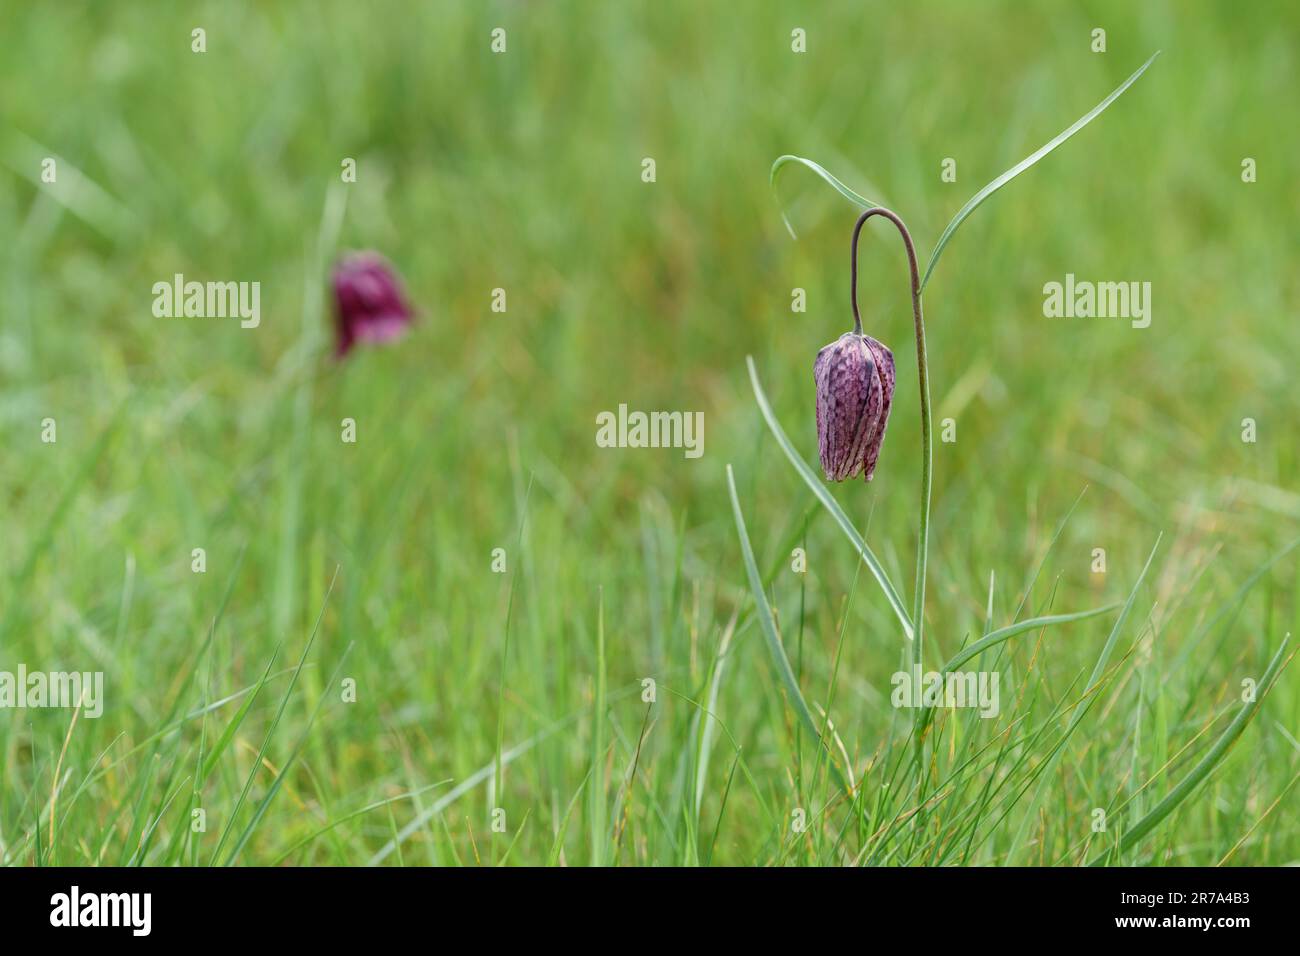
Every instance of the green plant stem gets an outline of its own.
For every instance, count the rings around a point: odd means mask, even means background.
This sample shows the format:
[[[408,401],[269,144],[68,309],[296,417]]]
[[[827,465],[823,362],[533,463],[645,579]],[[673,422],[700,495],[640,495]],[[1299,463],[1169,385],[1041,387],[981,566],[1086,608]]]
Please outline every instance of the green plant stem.
[[[932,445],[930,396],[920,277],[914,243],[903,221],[890,210],[879,206],[866,209],[858,218],[853,231],[851,246],[851,300],[855,322],[855,331],[860,333],[862,328],[857,302],[857,244],[860,231],[867,220],[876,215],[884,216],[897,227],[906,248],[909,263],[917,358],[922,446],[921,489],[918,519],[918,543],[913,618],[913,637],[912,660],[914,667],[919,668],[923,662],[924,609],[928,547],[928,530],[932,483]],[[923,775],[923,742],[924,708],[916,712],[916,749],[918,775]]]

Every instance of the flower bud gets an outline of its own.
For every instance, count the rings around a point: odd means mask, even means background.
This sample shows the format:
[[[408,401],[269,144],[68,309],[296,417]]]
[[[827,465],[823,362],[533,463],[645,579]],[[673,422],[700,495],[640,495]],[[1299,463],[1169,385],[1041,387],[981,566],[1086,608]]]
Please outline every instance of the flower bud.
[[[891,350],[869,336],[850,331],[819,351],[814,364],[814,377],[816,389],[816,418],[821,466],[828,480],[841,481],[861,473],[868,482],[872,479],[883,440],[895,385],[895,368]]]
[[[348,255],[336,265],[332,276],[336,310],[336,357],[343,358],[357,342],[373,343],[386,342],[401,336],[415,315],[409,305],[399,279],[390,264],[378,253],[364,252]]]

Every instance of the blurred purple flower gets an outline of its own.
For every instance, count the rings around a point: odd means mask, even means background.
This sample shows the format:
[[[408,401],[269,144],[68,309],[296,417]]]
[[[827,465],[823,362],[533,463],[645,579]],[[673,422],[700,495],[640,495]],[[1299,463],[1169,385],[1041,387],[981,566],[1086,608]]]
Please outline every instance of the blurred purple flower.
[[[381,343],[400,337],[415,317],[396,272],[385,258],[374,252],[360,252],[347,255],[335,265],[332,280],[335,299],[337,340],[335,356],[342,359],[358,343]]]
[[[872,479],[883,440],[895,385],[895,367],[891,351],[874,338],[855,332],[849,332],[819,351],[814,364],[816,395],[816,417],[821,465],[828,480],[841,481],[862,473],[867,482]]]

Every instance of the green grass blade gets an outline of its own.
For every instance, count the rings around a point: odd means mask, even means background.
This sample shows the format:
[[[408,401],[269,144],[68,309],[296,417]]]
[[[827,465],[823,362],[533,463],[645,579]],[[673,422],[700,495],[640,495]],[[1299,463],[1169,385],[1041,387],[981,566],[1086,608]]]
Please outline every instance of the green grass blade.
[[[381,863],[412,835],[422,829],[425,825],[463,795],[483,782],[492,778],[497,766],[496,757],[466,778],[445,795],[418,814],[387,843],[371,856],[365,865],[375,866]],[[572,715],[555,722],[521,743],[503,753],[500,758],[502,765],[508,765],[558,730],[573,723],[576,718]],[[449,845],[455,844],[450,839]]]
[[[744,561],[757,608],[759,621],[775,668],[797,713],[814,740],[818,741],[827,752],[828,762],[843,789],[851,794],[852,788],[844,769],[840,767],[823,738],[820,730],[800,690],[777,632],[771,610],[768,604],[747,532],[736,489],[732,467],[727,465],[728,487]]]
[[[1101,652],[1085,687],[1084,695],[1075,706],[1065,730],[1047,757],[1034,772],[1038,780],[1037,788],[1007,853],[1007,859],[1012,859],[1025,839],[1028,826],[1037,815],[1047,784],[1064,751],[1066,745],[1086,713],[1096,700],[1107,665],[1143,582],[1150,569],[1163,537],[1161,532],[1155,543],[1125,602]]]
[[[196,789],[201,789],[229,746],[250,709],[271,676],[272,669],[279,655],[281,645],[277,644],[260,678],[236,713],[228,723],[204,761],[196,785]]]
[[[49,548],[83,485],[90,477],[97,464],[109,448],[121,422],[126,403],[122,403],[114,412],[91,447],[78,464],[72,480],[64,487],[43,527],[28,548],[26,556],[10,582],[10,595],[16,596],[23,593],[34,574],[39,560]],[[0,618],[0,644],[4,644],[14,626],[14,606],[24,606],[12,596]]]
[[[279,769],[266,793],[256,808],[253,815],[229,853],[225,865],[229,866],[234,864],[280,789],[286,777],[297,760],[305,744],[323,705],[330,695],[330,690],[336,686],[336,682],[352,646],[351,643],[343,653],[325,685],[325,690],[321,695],[311,713],[289,757]]]
[[[281,865],[299,850],[320,836],[355,818],[402,801],[413,799],[419,795],[453,782],[450,777],[432,784],[376,801],[332,820],[299,840],[278,856],[269,866],[273,867]]]
[[[991,632],[984,637],[962,649],[943,666],[942,673],[950,673],[988,649],[1024,632],[1058,624],[1087,619],[1107,613],[1121,606],[1117,602],[1096,609],[1066,614],[1042,616],[1015,623]],[[934,717],[934,708],[925,708],[920,730],[918,736],[925,733]]]
[[[1106,642],[1085,688],[1085,696],[1076,706],[1066,732],[1067,738],[1097,697],[1093,692],[1103,679],[1110,656],[1136,599],[1138,591],[1150,568],[1163,537],[1160,533],[1136,581]]]
[[[1005,641],[1023,632],[1049,626],[1092,618],[1112,611],[1120,607],[1120,603],[1113,603],[1105,606],[1085,611],[1056,615],[1043,616],[1025,620],[994,631],[964,648],[946,663],[943,668],[944,673],[951,672],[989,648]]]
[[[773,163],[770,173],[770,182],[774,190],[780,171],[789,164],[800,164],[810,169],[844,197],[864,208],[869,208],[878,204],[861,195],[847,186],[818,163],[802,157],[787,154],[779,157]],[[798,238],[783,208],[782,218],[792,238]]]
[[[511,633],[517,581],[517,575],[510,575],[500,668],[497,702],[497,728],[496,743],[498,758],[498,764],[494,780],[494,793],[500,794],[504,792],[503,769],[500,764],[499,756],[504,746],[505,722],[505,699],[504,694],[509,657]],[[533,482],[531,475],[519,514],[519,526],[516,538],[516,553],[523,554],[523,540]]]
[[[1121,95],[1143,74],[1159,55],[1158,50],[1135,72],[1095,107],[1039,149],[1000,175],[977,192],[958,212],[942,233],[930,257],[921,281],[921,289],[925,288],[944,249],[957,229],[988,197],[1050,153],[1097,117],[1115,100]]]
[[[717,709],[719,694],[737,619],[737,612],[733,612],[731,619],[723,631],[718,650],[711,669],[706,707],[698,716],[699,725],[694,795],[694,809],[695,823],[698,824],[709,767],[713,743],[719,723],[712,715]]]
[[[581,783],[571,799],[559,824],[546,864],[549,867],[558,866],[563,853],[565,837],[571,817],[591,777],[594,768],[589,768]]]
[[[1252,701],[1245,702],[1230,724],[1196,766],[1142,819],[1123,834],[1115,850],[1121,855],[1134,847],[1168,816],[1209,776],[1241,734],[1258,709],[1264,697],[1272,687],[1283,664],[1283,656],[1289,642],[1289,634],[1282,641],[1269,664],[1259,684],[1259,692]],[[1108,850],[1090,862],[1090,866],[1102,865],[1113,851]]]
[[[758,380],[752,357],[747,356],[747,364],[752,386],[759,409],[782,451],[821,504],[826,508],[857,550],[880,586],[902,626],[907,639],[914,637],[912,623],[904,603],[880,563],[863,538],[814,472],[800,456],[781,427]]]
[[[314,626],[294,669],[275,716],[267,730],[256,758],[251,767],[243,788],[236,802],[212,856],[213,861],[218,859],[233,830],[237,816],[247,799],[254,780],[261,771],[265,757],[275,732],[283,718],[299,676],[316,639],[331,594],[337,580],[338,567],[327,590]]]
[[[589,794],[590,854],[590,866],[597,867],[605,865],[606,842],[608,838],[608,805],[607,782],[604,770],[605,759],[606,671],[603,596],[603,587],[598,593],[597,654],[595,685],[593,689],[592,717],[591,771],[594,776],[593,787]]]

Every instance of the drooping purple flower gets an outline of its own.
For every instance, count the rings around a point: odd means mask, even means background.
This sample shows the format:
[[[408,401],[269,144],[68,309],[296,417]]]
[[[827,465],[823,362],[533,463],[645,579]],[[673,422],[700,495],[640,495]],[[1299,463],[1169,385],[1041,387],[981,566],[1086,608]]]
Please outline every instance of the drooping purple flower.
[[[346,256],[335,265],[332,279],[336,311],[336,357],[342,358],[358,343],[381,343],[400,337],[415,316],[396,273],[385,258],[374,252],[358,252]]]
[[[821,465],[828,480],[841,481],[862,473],[866,482],[872,479],[883,440],[895,385],[895,367],[891,351],[874,338],[855,332],[848,332],[819,351],[814,364],[816,395],[816,417]]]

